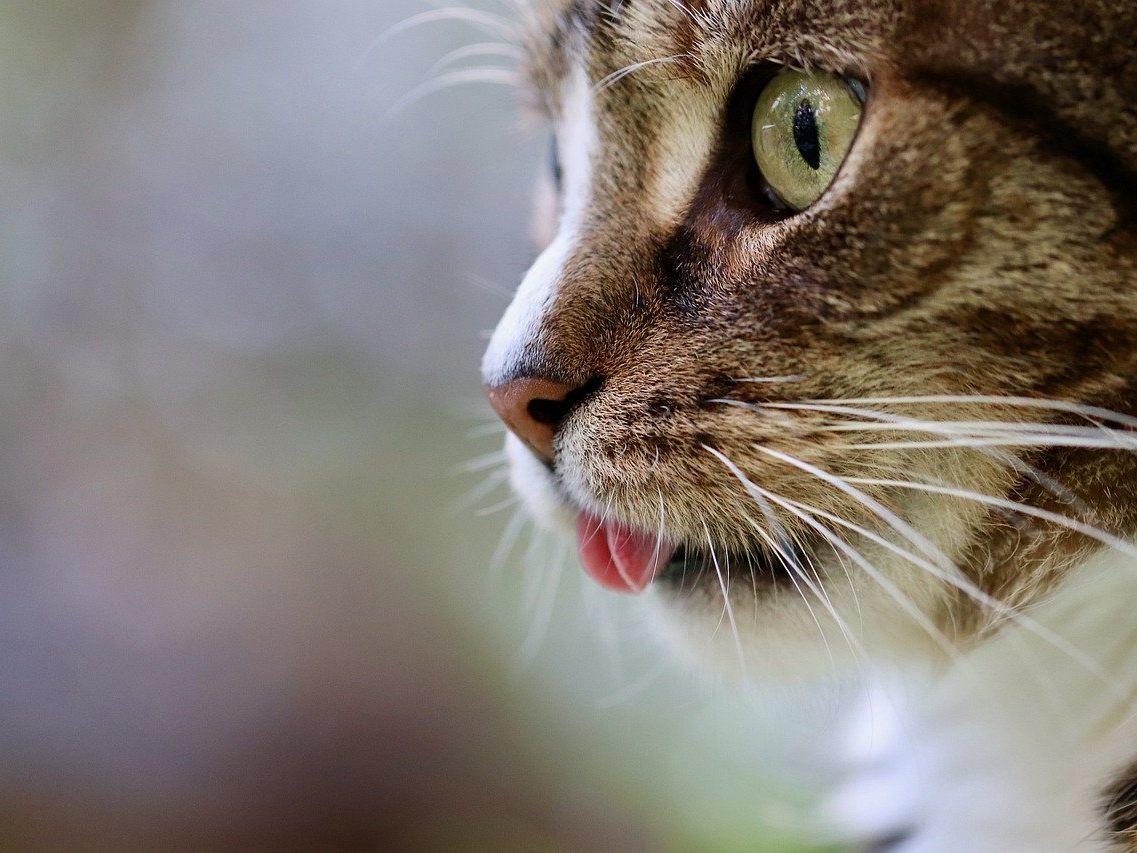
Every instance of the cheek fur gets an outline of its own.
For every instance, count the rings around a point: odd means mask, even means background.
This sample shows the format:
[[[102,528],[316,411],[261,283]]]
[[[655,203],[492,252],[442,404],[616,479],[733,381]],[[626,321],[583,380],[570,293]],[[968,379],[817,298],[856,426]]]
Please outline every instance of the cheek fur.
[[[776,21],[762,19],[766,8],[706,0],[692,19],[632,3],[628,14],[594,18],[582,10],[560,36],[560,58],[537,76],[556,81],[556,99],[568,119],[565,209],[558,234],[520,292],[487,355],[487,375],[499,378],[524,365],[594,385],[563,423],[557,443],[556,480],[517,447],[515,483],[540,516],[556,516],[561,499],[632,525],[653,526],[662,518],[675,539],[699,539],[745,556],[783,534],[811,539],[810,566],[819,589],[779,599],[755,594],[759,608],[739,622],[760,626],[775,611],[803,621],[842,585],[852,590],[881,633],[914,620],[952,642],[970,642],[998,625],[983,595],[1024,608],[1053,590],[1093,545],[1063,525],[1005,511],[1017,501],[1060,516],[1085,506],[1095,528],[1122,536],[1136,531],[1133,459],[1049,446],[1045,437],[1086,422],[1069,412],[973,404],[977,397],[1039,398],[1133,414],[1137,320],[1131,223],[1115,188],[1129,181],[1114,129],[1062,98],[1070,89],[1055,85],[1032,116],[1013,108],[1029,83],[1049,81],[1050,67],[1007,81],[1031,46],[1012,39],[977,57],[982,27],[952,49],[905,41],[906,18],[890,4],[869,2],[857,25],[837,25],[819,4],[789,1]],[[830,192],[804,213],[784,220],[756,217],[733,170],[742,162],[724,141],[723,113],[737,76],[757,59],[789,56],[838,72],[859,71],[873,83],[859,139]],[[990,70],[1001,55],[1009,63],[981,86],[961,77],[953,51]],[[865,400],[930,396],[973,401],[894,408]],[[1003,422],[971,436],[972,448],[949,446],[961,423]],[[834,397],[860,412],[856,416],[807,408]],[[1018,442],[993,442],[992,432],[1031,422]],[[1077,23],[1054,33],[1056,51],[1080,38]],[[747,595],[707,577],[706,595]],[[762,508],[755,487],[794,504]],[[814,513],[843,550],[799,512]],[[849,619],[846,600],[829,616]],[[909,422],[886,434],[889,417]]]

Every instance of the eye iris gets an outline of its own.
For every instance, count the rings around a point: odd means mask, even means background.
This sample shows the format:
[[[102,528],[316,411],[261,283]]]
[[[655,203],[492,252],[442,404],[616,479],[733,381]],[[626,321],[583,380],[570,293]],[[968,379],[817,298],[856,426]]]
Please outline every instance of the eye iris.
[[[795,112],[793,124],[793,134],[797,149],[804,161],[815,171],[820,168],[821,160],[821,147],[815,111],[809,100],[802,100]]]
[[[831,73],[785,68],[770,79],[758,97],[752,123],[753,152],[765,193],[780,209],[805,210],[824,195],[836,176],[854,141],[864,108],[863,87],[855,86],[847,79]]]

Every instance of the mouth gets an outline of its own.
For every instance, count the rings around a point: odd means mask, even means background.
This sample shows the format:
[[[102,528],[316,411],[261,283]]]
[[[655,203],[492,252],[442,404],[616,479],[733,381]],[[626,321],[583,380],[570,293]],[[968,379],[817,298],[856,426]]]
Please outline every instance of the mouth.
[[[789,579],[809,563],[809,557],[803,546],[786,541],[776,548],[763,546],[739,553],[670,542],[662,535],[648,533],[582,511],[577,520],[578,545],[581,562],[587,574],[604,588],[626,594],[640,594],[654,583],[680,586],[708,575],[723,583],[728,575],[749,575],[752,580],[776,581],[780,576]]]

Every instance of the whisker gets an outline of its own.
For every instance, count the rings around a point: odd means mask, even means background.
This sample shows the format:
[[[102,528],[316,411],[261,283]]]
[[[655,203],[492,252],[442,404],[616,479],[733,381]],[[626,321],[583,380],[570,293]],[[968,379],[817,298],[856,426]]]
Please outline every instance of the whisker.
[[[783,544],[790,539],[766,498],[755,494],[755,500],[775,535],[777,540],[758,525],[754,520],[747,518],[748,523],[771,548],[788,575],[795,588],[802,599],[818,629],[832,664],[836,666],[835,659],[829,646],[827,634],[798,582],[799,577],[822,603],[825,602],[819,590],[815,588],[809,578],[799,567],[796,560]],[[703,448],[714,455],[730,467],[733,463],[714,448],[704,444]],[[840,628],[839,616],[836,620]]]
[[[812,581],[794,557],[779,543],[753,520],[748,518],[748,523],[772,549],[785,569],[816,624],[830,657],[831,663],[836,666],[826,634],[806,595],[797,582],[798,577],[802,581],[829,613],[855,657],[863,653],[863,649],[843,618],[835,608],[813,563],[809,560],[816,582]],[[782,539],[788,538],[769,505],[765,492],[751,491],[752,495],[774,529]],[[704,443],[703,448],[721,461],[745,486],[748,481],[735,464],[719,451]],[[805,548],[799,547],[801,553],[808,554]]]
[[[914,604],[911,599],[889,580],[858,551],[847,542],[811,517],[810,513],[796,509],[787,500],[783,505],[789,511],[799,515],[803,520],[817,531],[831,546],[844,552],[864,571],[895,600],[900,607],[952,658],[959,658],[959,650],[935,625],[933,621]]]
[[[683,4],[680,0],[667,0],[668,3],[686,15],[691,22],[699,26],[700,21],[696,13]]]
[[[1032,480],[1042,487],[1061,502],[1070,506],[1075,507],[1084,512],[1089,510],[1082,500],[1059,481],[1027,462],[1010,453],[995,448],[982,451],[988,456],[1004,466],[1013,468],[1024,477]],[[894,468],[892,473],[898,473]]]
[[[729,621],[738,657],[740,668],[744,674],[746,670],[745,657],[726,582],[719,564],[709,529],[704,522],[703,526],[712,562],[715,568],[724,602],[724,610]]]
[[[527,612],[534,609],[539,599],[543,587],[542,581],[547,575],[544,561],[537,558],[545,548],[548,536],[547,531],[538,526],[534,525],[531,530],[528,543],[523,558],[523,568],[524,580],[522,594],[522,610]]]
[[[1029,424],[965,421],[931,422],[895,420],[897,421],[862,423],[843,423],[812,427],[818,431],[831,432],[871,432],[904,431],[932,432],[946,435],[959,434],[967,436],[1003,438],[1009,434],[1013,437],[1021,436],[1035,440],[1044,440],[1051,435],[1078,438],[1091,438],[1102,433],[1101,429],[1054,424]]]
[[[897,601],[922,628],[953,657],[958,656],[958,650],[914,603],[865,559],[862,555],[807,513],[795,507],[794,503],[756,485],[728,458],[711,447],[704,445],[707,450],[716,456],[752,495],[760,495],[782,507],[814,529],[833,547],[842,550]]]
[[[786,572],[791,582],[801,598],[817,628],[830,660],[831,665],[836,667],[836,661],[829,643],[827,634],[820,620],[798,582],[799,577],[816,597],[821,604],[825,603],[821,595],[793,558],[771,535],[764,530],[752,519],[747,519],[748,523],[775,553]],[[841,619],[831,612],[839,629],[841,631]],[[715,451],[707,447],[712,453]]]
[[[949,567],[954,567],[954,562],[925,537],[920,534],[891,510],[844,479],[823,470],[816,466],[779,451],[760,445],[754,445],[758,451],[791,465],[833,486],[868,508],[914,545],[930,557]]]
[[[455,476],[465,474],[475,473],[498,466],[508,460],[505,450],[497,450],[459,464],[452,469],[450,473]]]
[[[483,478],[481,482],[453,501],[447,508],[447,515],[453,516],[463,513],[469,509],[480,500],[502,485],[509,475],[508,470],[503,466],[501,470],[493,471]]]
[[[847,528],[908,561],[964,593],[980,604],[992,610],[1048,643],[1105,682],[1111,681],[1111,677],[1098,662],[1060,636],[1005,602],[985,592],[960,573],[945,572],[941,567],[901,547],[857,523],[816,507],[797,501],[785,499],[801,508],[840,526]]]
[[[512,515],[503,530],[497,546],[491,557],[490,564],[490,576],[497,578],[503,570],[507,559],[514,547],[528,517],[523,509],[518,509]]]
[[[914,564],[973,598],[979,603],[1040,638],[1099,678],[1109,689],[1113,689],[1112,678],[1096,660],[1058,635],[1006,603],[982,591],[957,570],[951,572],[903,548],[860,525],[829,512],[802,502],[780,497],[756,485],[721,454],[715,453],[752,494],[759,492],[792,512],[796,508],[851,530]],[[860,556],[849,554],[850,558],[863,568],[927,630],[930,624],[924,615],[912,611],[915,605],[892,584],[884,578]],[[934,627],[932,637],[954,656],[958,655],[958,649]],[[817,529],[835,549],[842,546],[827,534]],[[907,605],[896,598],[901,595]]]
[[[482,518],[496,514],[518,504],[520,500],[519,496],[513,495],[513,496],[484,508],[478,510],[474,513],[475,517]]]
[[[506,432],[506,427],[500,422],[494,421],[466,430],[465,437],[471,439],[483,438],[502,435]]]
[[[430,77],[465,59],[470,59],[486,57],[494,57],[520,61],[523,56],[522,51],[515,45],[498,42],[482,42],[460,47],[450,52],[433,64],[426,72],[426,76]]]
[[[546,580],[535,610],[529,632],[518,653],[521,667],[526,668],[535,661],[548,635],[555,606],[556,598],[567,557],[567,548],[561,544],[553,561],[551,570],[546,573]]]
[[[512,299],[515,293],[513,289],[498,284],[484,277],[474,274],[469,274],[466,278],[471,285],[498,297],[508,300]]]
[[[837,445],[837,448],[847,450],[899,450],[973,448],[1007,448],[1011,447],[1034,448],[1046,447],[1059,448],[1078,448],[1108,450],[1130,450],[1129,443],[1119,444],[1115,441],[1104,441],[1091,439],[1060,437],[1028,436],[1021,438],[979,437],[944,440],[871,442],[856,442]]]
[[[790,533],[799,554],[803,557],[809,569],[808,574],[801,565],[801,561],[795,561],[794,565],[798,567],[801,578],[821,600],[823,605],[834,619],[855,656],[856,652],[853,648],[854,638],[845,620],[838,613],[826,588],[816,564],[807,545],[796,531]],[[808,579],[811,574],[816,585],[810,584]]]
[[[964,404],[997,405],[1019,408],[1032,408],[1063,412],[1117,423],[1137,429],[1137,418],[1111,410],[1099,407],[1067,401],[1017,396],[975,395],[915,395],[911,396],[853,398],[845,399],[821,399],[806,402],[828,405],[854,404],[867,405],[880,405],[941,404],[945,405]]]
[[[362,53],[359,60],[361,65],[369,60],[376,51],[396,36],[429,24],[443,22],[456,22],[469,24],[489,35],[494,35],[515,41],[517,34],[516,28],[506,19],[483,10],[460,7],[449,7],[428,10],[411,16],[393,25],[379,35]]]
[[[842,479],[851,484],[905,489],[960,498],[1030,516],[1064,527],[1101,543],[1137,560],[1137,548],[1130,543],[1101,529],[1061,514],[1019,502],[958,488],[904,480],[850,477]]]
[[[668,56],[655,58],[630,64],[607,75],[598,82],[593,88],[594,95],[602,93],[620,81],[642,69],[653,66],[673,63],[683,58],[686,54],[677,54]]]
[[[645,692],[656,683],[667,670],[668,666],[664,664],[656,667],[609,696],[596,700],[591,704],[598,710],[609,710],[628,703]]]
[[[452,88],[465,85],[483,84],[500,85],[515,88],[520,85],[520,76],[516,71],[496,68],[479,68],[446,73],[420,84],[398,100],[387,112],[387,118],[391,119],[417,102],[430,95]]]
[[[1008,421],[980,421],[966,420],[928,421],[892,413],[834,404],[772,402],[745,406],[761,409],[798,410],[868,418],[872,421],[852,423],[845,421],[835,424],[811,427],[819,431],[843,432],[870,431],[923,431],[947,435],[961,434],[983,438],[989,432],[993,438],[1000,438],[1008,434],[1038,441],[1040,436],[1055,435],[1077,438],[1086,438],[1120,442],[1122,447],[1134,447],[1134,437],[1125,432],[1108,428],[1098,423],[1091,427],[1061,424]]]

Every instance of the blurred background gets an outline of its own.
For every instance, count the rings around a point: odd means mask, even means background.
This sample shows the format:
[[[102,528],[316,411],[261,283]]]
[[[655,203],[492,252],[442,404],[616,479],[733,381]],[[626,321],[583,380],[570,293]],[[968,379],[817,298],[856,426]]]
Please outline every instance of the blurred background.
[[[511,3],[482,0],[481,13],[384,32],[431,7],[425,0],[0,0],[0,173],[3,183],[0,237],[0,848],[309,848],[439,850],[799,850],[817,777],[809,755],[829,709],[718,688],[672,666],[637,624],[636,604],[586,589],[574,556],[524,523],[497,473],[500,434],[481,401],[477,365],[485,337],[530,259],[529,192],[548,146],[542,131],[522,129],[507,72],[512,56],[502,43]]]

